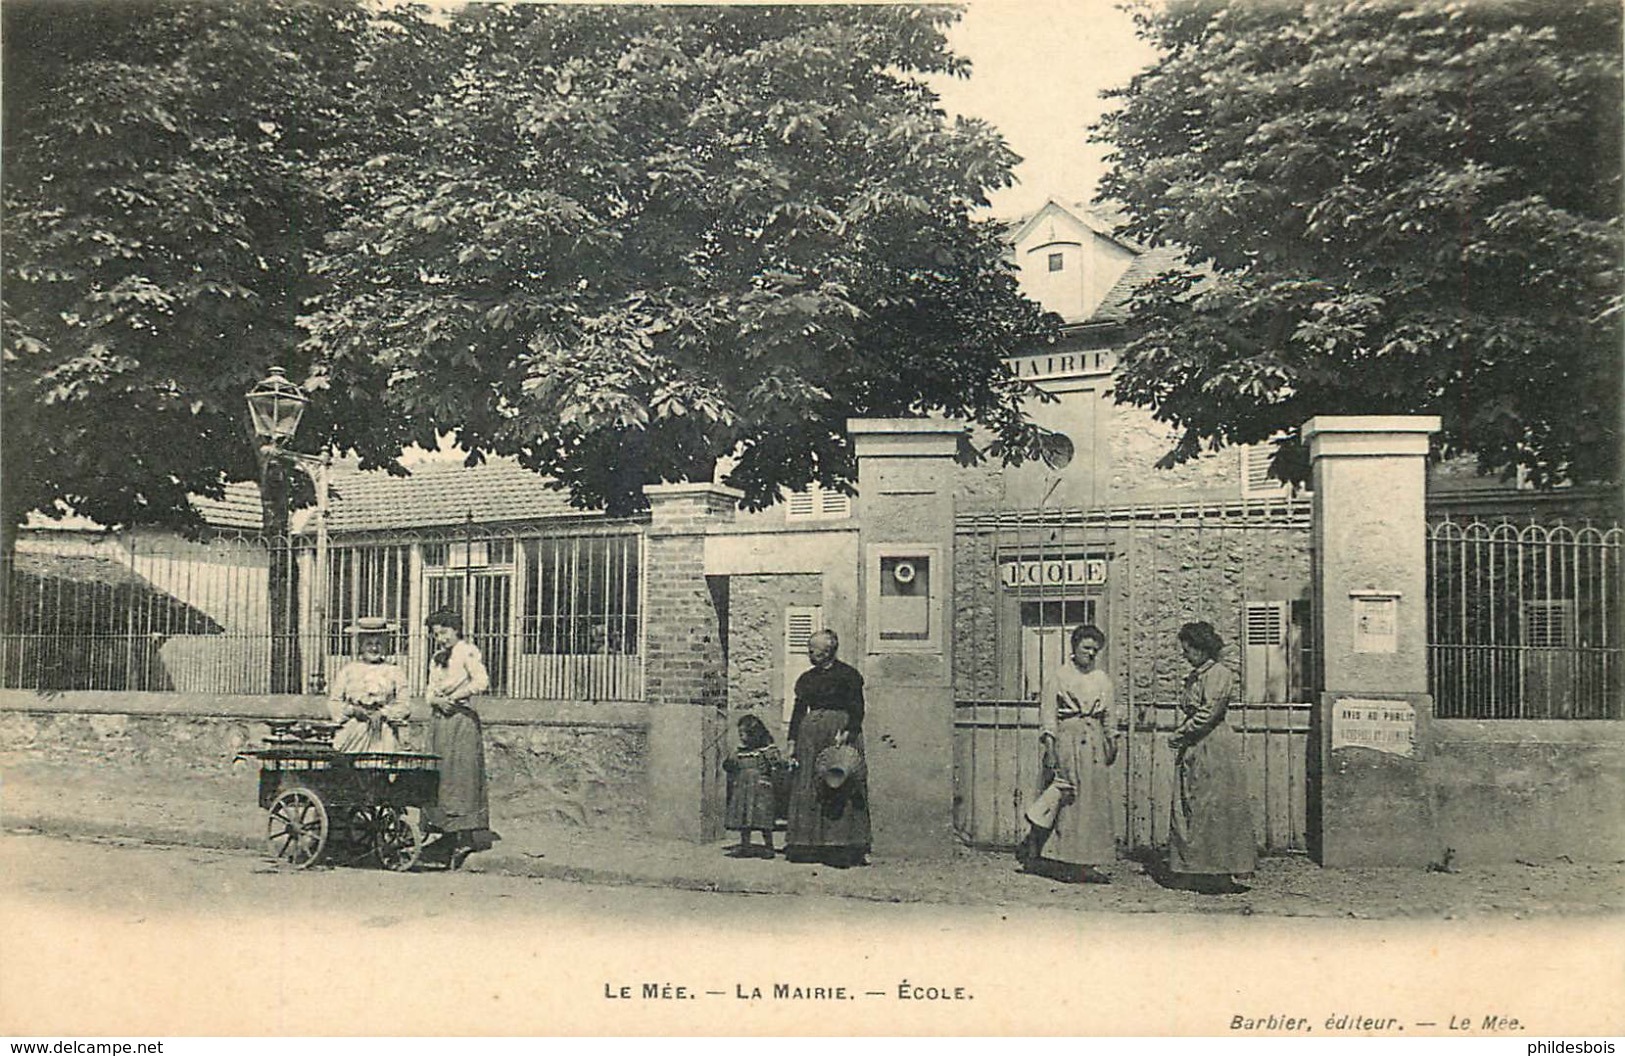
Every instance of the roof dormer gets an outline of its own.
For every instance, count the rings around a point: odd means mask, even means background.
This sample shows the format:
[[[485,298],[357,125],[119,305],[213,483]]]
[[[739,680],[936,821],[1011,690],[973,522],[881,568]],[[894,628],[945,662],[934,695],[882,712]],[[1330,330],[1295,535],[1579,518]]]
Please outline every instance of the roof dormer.
[[[1088,322],[1137,255],[1134,249],[1112,236],[1110,224],[1081,210],[1074,209],[1052,200],[1014,229],[1012,244],[1020,286],[1028,296],[1069,323]]]

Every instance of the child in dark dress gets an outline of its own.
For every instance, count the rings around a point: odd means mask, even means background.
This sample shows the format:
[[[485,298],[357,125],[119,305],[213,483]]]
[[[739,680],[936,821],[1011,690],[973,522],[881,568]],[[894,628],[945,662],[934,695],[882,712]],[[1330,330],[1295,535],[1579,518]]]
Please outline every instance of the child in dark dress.
[[[737,721],[739,745],[735,755],[724,762],[724,767],[730,775],[725,817],[725,828],[739,832],[739,843],[726,853],[731,857],[775,857],[774,834],[776,819],[775,775],[783,765],[781,754],[765,724],[756,715],[746,714]],[[751,843],[751,831],[761,832],[764,846],[758,848]]]

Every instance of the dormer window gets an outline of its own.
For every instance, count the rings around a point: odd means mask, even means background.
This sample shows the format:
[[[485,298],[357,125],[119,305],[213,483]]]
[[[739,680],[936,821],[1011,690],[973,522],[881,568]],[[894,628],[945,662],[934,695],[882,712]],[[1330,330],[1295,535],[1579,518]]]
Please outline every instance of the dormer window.
[[[1058,272],[1063,270],[1064,266],[1064,258],[1062,253],[1056,252],[1048,254],[1048,272]]]

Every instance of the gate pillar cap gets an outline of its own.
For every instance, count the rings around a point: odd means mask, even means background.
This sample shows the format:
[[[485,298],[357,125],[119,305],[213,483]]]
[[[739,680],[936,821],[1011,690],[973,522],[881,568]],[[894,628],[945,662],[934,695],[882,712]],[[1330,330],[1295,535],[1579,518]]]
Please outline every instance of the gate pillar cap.
[[[1370,457],[1427,455],[1430,435],[1438,432],[1441,427],[1441,417],[1430,415],[1402,416],[1317,416],[1305,422],[1301,430],[1302,439],[1308,444],[1311,462],[1329,456],[1351,456]]]
[[[959,442],[967,427],[962,423],[940,417],[923,418],[848,419],[846,423],[848,434],[853,438],[855,453],[860,457],[900,457],[941,456],[952,457],[957,454]]]

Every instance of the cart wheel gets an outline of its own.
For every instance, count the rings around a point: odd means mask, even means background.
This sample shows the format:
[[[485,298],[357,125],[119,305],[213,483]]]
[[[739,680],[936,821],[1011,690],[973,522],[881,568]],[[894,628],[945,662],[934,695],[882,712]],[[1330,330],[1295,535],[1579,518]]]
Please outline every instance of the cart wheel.
[[[270,807],[268,825],[268,841],[272,856],[298,868],[305,868],[320,860],[326,848],[329,828],[327,811],[321,800],[313,790],[305,787],[292,787],[280,793]]]
[[[343,864],[352,865],[360,862],[374,853],[379,821],[378,813],[374,808],[365,806],[335,808],[328,856],[335,857]]]
[[[374,851],[380,866],[395,871],[409,871],[419,860],[422,848],[421,837],[416,826],[398,808],[384,808],[380,810],[374,838]]]

